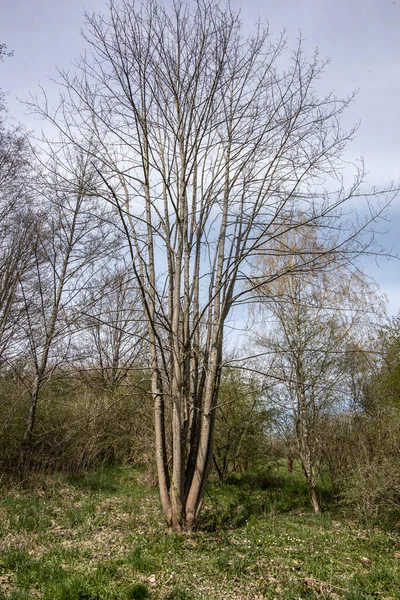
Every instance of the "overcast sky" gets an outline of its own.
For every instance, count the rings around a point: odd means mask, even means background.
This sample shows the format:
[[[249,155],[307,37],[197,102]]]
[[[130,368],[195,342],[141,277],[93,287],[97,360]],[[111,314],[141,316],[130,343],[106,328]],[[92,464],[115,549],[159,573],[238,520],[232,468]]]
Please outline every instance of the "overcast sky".
[[[330,62],[320,85],[325,91],[334,90],[338,96],[344,96],[358,89],[357,98],[346,115],[345,124],[349,126],[360,121],[361,125],[356,138],[347,151],[347,156],[351,161],[363,155],[369,173],[368,182],[379,187],[400,178],[400,0],[242,0],[233,0],[232,5],[241,7],[243,23],[248,31],[258,17],[268,19],[271,35],[278,35],[285,28],[290,45],[295,46],[300,31],[306,50],[311,54],[317,47],[322,58],[329,58]],[[85,48],[79,31],[84,25],[84,11],[106,12],[106,2],[100,0],[0,0],[0,42],[6,43],[9,50],[14,50],[14,56],[0,64],[0,87],[8,93],[7,101],[11,116],[32,128],[39,126],[25,115],[23,106],[17,101],[38,93],[39,85],[46,89],[51,97],[56,97],[56,85],[50,81],[58,76],[56,67],[73,69],[72,62]],[[382,259],[377,262],[370,260],[367,267],[390,300],[389,312],[396,315],[400,310],[400,261]],[[379,228],[386,232],[379,241],[400,256],[400,196],[392,206],[388,221]]]

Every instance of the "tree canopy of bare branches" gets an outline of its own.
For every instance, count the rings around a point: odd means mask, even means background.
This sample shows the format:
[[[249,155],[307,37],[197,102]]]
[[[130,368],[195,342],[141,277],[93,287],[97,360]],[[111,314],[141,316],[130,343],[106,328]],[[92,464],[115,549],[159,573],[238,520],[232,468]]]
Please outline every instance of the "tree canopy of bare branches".
[[[352,98],[338,99],[332,94],[320,97],[314,87],[325,66],[316,55],[309,60],[303,54],[301,43],[288,55],[284,36],[272,42],[267,28],[258,23],[252,36],[246,38],[236,11],[213,0],[175,1],[169,7],[156,0],[110,2],[108,16],[87,16],[88,53],[78,61],[76,74],[61,73],[61,102],[54,114],[45,102],[34,107],[59,128],[65,139],[87,151],[102,183],[96,193],[114,206],[129,247],[131,269],[139,288],[148,331],[156,439],[156,455],[161,501],[167,521],[176,529],[192,529],[200,512],[211,462],[226,319],[233,306],[245,301],[249,294],[249,263],[254,255],[275,252],[272,242],[306,223],[336,231],[335,254],[349,259],[361,250],[360,239],[354,236],[366,225],[345,223],[343,207],[362,194],[363,174],[358,168],[348,189],[342,181],[342,152],[355,131],[343,131],[339,120]],[[171,445],[167,444],[166,406],[172,414]],[[82,140],[94,140],[89,149]],[[262,284],[253,277],[252,287]]]

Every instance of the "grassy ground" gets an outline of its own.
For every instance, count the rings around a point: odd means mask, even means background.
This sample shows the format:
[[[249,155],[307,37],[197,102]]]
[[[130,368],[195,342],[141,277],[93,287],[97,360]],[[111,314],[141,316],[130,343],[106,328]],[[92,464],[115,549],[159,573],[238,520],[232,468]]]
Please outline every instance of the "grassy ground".
[[[0,600],[108,600],[159,599],[170,600],[231,599],[274,599],[342,598],[356,600],[400,598],[400,535],[377,529],[364,529],[333,512],[316,517],[309,511],[307,494],[297,473],[286,474],[284,479],[268,476],[241,476],[222,486],[210,484],[198,531],[190,536],[167,533],[159,507],[157,492],[146,484],[145,474],[140,469],[108,467],[84,476],[57,477],[37,482],[34,490],[3,492],[0,499]]]

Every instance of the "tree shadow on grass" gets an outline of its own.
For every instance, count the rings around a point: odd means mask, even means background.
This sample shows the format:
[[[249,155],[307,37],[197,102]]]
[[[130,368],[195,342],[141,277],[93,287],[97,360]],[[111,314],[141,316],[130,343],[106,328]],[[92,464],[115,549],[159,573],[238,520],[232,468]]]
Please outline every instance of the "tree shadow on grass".
[[[212,484],[208,486],[206,504],[200,516],[197,528],[199,530],[213,532],[218,530],[242,527],[252,519],[256,519],[264,515],[267,519],[272,512],[276,514],[306,512],[312,512],[307,484],[296,473],[283,476],[270,470],[261,472],[237,474],[233,474],[222,484]],[[332,506],[332,496],[330,490],[325,486],[321,486],[316,490],[323,507]]]

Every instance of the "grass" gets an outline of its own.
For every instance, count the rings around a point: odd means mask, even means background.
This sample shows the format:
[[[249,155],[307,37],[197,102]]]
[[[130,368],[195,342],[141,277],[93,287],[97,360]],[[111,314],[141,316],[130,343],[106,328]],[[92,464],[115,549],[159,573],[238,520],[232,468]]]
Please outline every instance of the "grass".
[[[29,490],[3,491],[0,501],[0,600],[141,600],[275,599],[342,598],[347,600],[390,599],[400,598],[400,534],[375,528],[363,529],[334,508],[327,489],[319,489],[322,504],[329,510],[317,517],[311,513],[306,489],[298,473],[282,473],[247,474],[233,477],[224,485],[210,484],[198,530],[189,537],[167,532],[160,512],[157,491],[146,485],[144,472],[137,468],[108,467],[85,475],[47,478]]]

